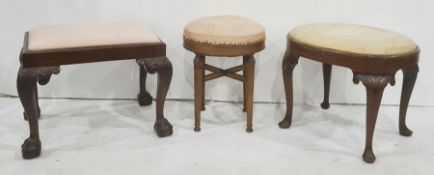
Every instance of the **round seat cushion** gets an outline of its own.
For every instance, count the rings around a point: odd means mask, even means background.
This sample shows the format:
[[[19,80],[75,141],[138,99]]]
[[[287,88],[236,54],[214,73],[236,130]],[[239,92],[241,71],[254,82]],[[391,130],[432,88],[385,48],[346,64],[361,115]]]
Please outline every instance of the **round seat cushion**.
[[[223,16],[214,16],[206,17],[193,21],[185,26],[183,35],[184,41],[184,47],[189,50],[198,54],[213,56],[233,56],[250,55],[264,49],[265,31],[261,25],[245,17],[229,15]]]
[[[288,34],[288,38],[296,42],[310,46],[355,54],[366,55],[401,55],[419,51],[417,45],[410,39],[403,35],[394,32],[372,27],[358,25],[346,24],[322,23],[315,24],[308,24],[297,27]]]

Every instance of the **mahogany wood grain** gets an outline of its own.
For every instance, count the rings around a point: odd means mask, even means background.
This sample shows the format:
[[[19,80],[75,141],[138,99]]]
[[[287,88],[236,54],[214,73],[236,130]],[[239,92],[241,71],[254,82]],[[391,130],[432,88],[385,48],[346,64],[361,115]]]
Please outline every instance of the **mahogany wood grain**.
[[[156,103],[156,120],[154,126],[154,130],[159,137],[170,136],[173,132],[172,126],[164,116],[164,105],[166,97],[170,84],[172,76],[172,67],[170,61],[165,55],[166,47],[164,42],[153,43],[118,45],[95,47],[90,47],[66,49],[47,50],[41,51],[30,51],[28,48],[28,33],[25,33],[24,42],[20,57],[20,66],[17,78],[17,88],[20,100],[24,109],[24,118],[29,121],[30,135],[22,145],[22,154],[23,158],[28,159],[34,158],[39,156],[41,152],[41,143],[39,135],[38,120],[40,116],[40,110],[38,100],[37,83],[44,85],[48,83],[52,74],[58,74],[60,71],[60,66],[73,64],[88,63],[119,60],[135,59],[140,67],[140,91],[137,97],[138,102],[141,106],[150,105],[152,102],[152,97],[146,90],[146,81],[147,73],[158,73],[158,82]]]
[[[402,69],[404,74],[403,86],[400,105],[399,124],[399,133],[404,136],[409,136],[413,133],[406,125],[406,113],[413,88],[417,77],[419,54],[419,48],[412,52],[399,55],[368,55],[349,53],[307,45],[288,38],[288,42],[286,52],[282,64],[282,70],[287,104],[287,108],[285,116],[279,124],[280,128],[288,128],[291,126],[293,109],[293,70],[297,64],[299,57],[302,57],[323,63],[324,88],[324,99],[321,107],[325,109],[329,108],[329,101],[330,81],[332,65],[336,65],[346,67],[353,71],[353,79],[354,83],[362,82],[366,89],[367,96],[366,113],[366,132],[365,149],[362,157],[365,162],[372,163],[376,160],[372,147],[372,143],[375,125],[384,89],[387,84],[395,85],[394,75],[398,70]]]

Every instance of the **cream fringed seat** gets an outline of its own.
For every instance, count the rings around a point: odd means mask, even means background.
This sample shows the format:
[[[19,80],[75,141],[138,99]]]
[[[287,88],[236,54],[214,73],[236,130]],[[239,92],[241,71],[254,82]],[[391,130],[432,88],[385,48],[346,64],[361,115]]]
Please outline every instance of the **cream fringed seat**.
[[[247,18],[239,16],[227,15],[225,16],[217,16],[205,17],[194,21],[186,25],[184,29],[184,47],[197,55],[194,60],[195,74],[194,74],[195,124],[194,131],[200,131],[200,111],[205,109],[204,105],[205,81],[212,80],[224,76],[243,82],[244,92],[244,111],[247,112],[247,132],[252,132],[253,95],[254,75],[254,67],[255,61],[253,55],[258,52],[264,49],[265,31],[261,25]],[[243,56],[243,65],[233,67],[225,70],[206,64],[205,59],[206,56],[215,56],[228,57]],[[205,70],[211,71],[211,74],[206,75]],[[244,71],[242,75],[236,73],[240,71]]]
[[[347,24],[320,23],[318,24],[311,24],[299,26],[291,31],[288,36],[297,42],[321,48],[357,54],[370,55],[399,55],[413,52],[417,50],[416,44],[410,39],[400,34],[393,32],[377,28],[357,25]]]
[[[227,15],[229,16],[217,16],[205,17],[194,21],[186,25],[184,29],[184,47],[193,52],[211,56],[236,56],[249,55],[255,53],[264,49],[265,31],[261,25],[244,17]]]

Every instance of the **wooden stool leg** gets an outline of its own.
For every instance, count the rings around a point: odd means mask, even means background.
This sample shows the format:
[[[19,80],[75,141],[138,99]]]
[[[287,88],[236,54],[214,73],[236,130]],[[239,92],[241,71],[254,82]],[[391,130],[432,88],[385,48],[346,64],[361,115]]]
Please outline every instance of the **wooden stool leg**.
[[[245,100],[247,115],[247,126],[246,131],[248,132],[252,132],[253,130],[252,126],[253,114],[253,109],[254,89],[254,84],[255,64],[255,60],[253,56],[245,56],[244,55],[243,60],[245,60],[245,64],[244,66],[246,71],[242,73],[244,74],[245,72],[245,83],[246,92]]]
[[[409,102],[417,77],[418,71],[418,66],[414,66],[416,67],[405,69],[403,69],[403,81],[401,97],[400,103],[399,122],[399,129],[400,135],[405,136],[411,136],[413,132],[406,126],[406,115]]]
[[[202,81],[203,79],[202,84],[202,102],[201,111],[205,111],[205,80],[204,76],[205,78],[205,72],[206,74],[205,66],[202,70],[202,78],[203,76]],[[205,65],[206,61],[204,56],[203,64]]]
[[[375,126],[380,105],[384,89],[388,83],[394,84],[394,80],[393,76],[381,76],[369,75],[355,74],[353,80],[357,84],[360,80],[364,84],[366,89],[367,95],[366,118],[366,138],[365,149],[363,154],[363,158],[365,162],[369,163],[373,163],[376,159],[374,153],[372,149],[372,143]]]
[[[22,155],[24,159],[29,159],[34,158],[39,156],[41,151],[41,144],[39,136],[38,119],[40,110],[38,108],[37,86],[37,82],[42,85],[47,84],[52,74],[56,74],[60,71],[59,67],[55,67],[36,69],[37,68],[29,69],[25,69],[20,67],[17,78],[17,89],[20,100],[24,109],[24,113],[29,122],[30,135],[24,142],[21,147],[22,149]]]
[[[38,113],[37,117],[39,120],[41,112],[39,104],[38,95],[38,89],[36,85],[33,90],[34,92],[34,96],[36,104],[37,110],[37,115]],[[28,118],[25,112],[23,112],[24,120],[28,121]]]
[[[159,137],[163,137],[171,135],[173,132],[173,127],[169,122],[164,116],[164,106],[166,98],[167,93],[170,86],[171,81],[173,72],[172,67],[170,60],[166,57],[159,57],[155,58],[147,58],[136,60],[139,65],[144,67],[147,72],[152,74],[157,73],[158,75],[158,79],[156,99],[156,121],[154,125],[154,130]]]
[[[137,100],[140,106],[144,106],[151,105],[153,99],[149,92],[146,90],[146,86],[147,72],[144,66],[140,66],[139,64],[140,70],[140,79],[139,77],[140,89],[139,93],[137,96]]]
[[[284,85],[286,97],[286,114],[285,116],[281,122],[279,122],[279,127],[282,128],[289,128],[291,124],[292,120],[293,102],[293,70],[297,64],[298,63],[299,55],[298,55],[294,53],[288,48],[283,59],[282,65],[282,69]]]
[[[23,107],[25,116],[29,122],[30,132],[30,136],[24,142],[21,147],[22,149],[22,155],[24,159],[29,159],[34,158],[39,156],[41,151],[41,143],[39,138],[38,119],[37,105],[35,97],[35,91],[34,91],[37,81],[37,70],[26,70],[20,67],[17,80],[17,88],[19,97]]]
[[[203,99],[204,76],[203,75],[204,68],[205,56],[200,55],[196,54],[196,56],[194,59],[194,92],[195,114],[195,118],[194,131],[198,132],[201,130],[200,125],[201,116],[201,111],[203,103],[202,101]]]
[[[324,63],[323,64],[323,70],[324,88],[324,98],[322,104],[321,102],[321,107],[324,109],[328,109],[330,105],[329,102],[330,83],[331,77],[332,65]]]
[[[247,92],[246,85],[246,72],[247,72],[246,68],[245,64],[246,66],[246,59],[247,58],[243,57],[243,78],[244,76],[243,85],[243,112],[246,112],[246,90]]]

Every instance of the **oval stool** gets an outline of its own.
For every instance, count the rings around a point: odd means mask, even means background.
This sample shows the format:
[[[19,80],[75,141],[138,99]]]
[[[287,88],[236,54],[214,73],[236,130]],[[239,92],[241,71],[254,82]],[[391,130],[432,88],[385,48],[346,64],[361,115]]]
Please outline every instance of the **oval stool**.
[[[366,140],[363,158],[366,162],[371,163],[375,161],[375,156],[372,149],[372,139],[378,112],[380,105],[384,88],[389,84],[395,85],[394,75],[400,68],[403,72],[403,83],[400,106],[399,123],[399,130],[401,135],[406,136],[410,136],[413,132],[408,129],[405,123],[406,113],[410,97],[417,77],[419,48],[412,40],[400,34],[393,32],[371,27],[365,26],[346,24],[321,23],[319,24],[309,24],[298,27],[291,31],[288,35],[288,40],[287,49],[282,63],[283,77],[285,88],[287,103],[287,111],[285,117],[278,125],[282,128],[289,128],[291,124],[293,105],[293,90],[292,79],[293,69],[297,64],[299,57],[303,57],[323,63],[324,88],[324,100],[320,107],[325,109],[329,108],[329,97],[330,81],[332,65],[336,65],[350,68],[353,72],[353,82],[357,84],[361,81],[365,86],[367,94],[366,127]]]
[[[214,16],[206,17],[193,21],[185,26],[183,35],[184,41],[184,47],[196,54],[194,61],[194,84],[195,116],[195,131],[200,131],[200,114],[201,110],[205,110],[204,101],[205,81],[212,80],[224,76],[243,82],[244,102],[244,111],[247,112],[247,132],[252,132],[253,95],[255,62],[253,54],[264,49],[265,35],[265,30],[261,25],[247,18],[238,16],[227,15],[223,16]],[[243,65],[233,67],[225,70],[206,64],[204,59],[207,56],[232,57],[243,56]],[[205,75],[206,70],[211,71],[211,74]],[[236,73],[240,71],[243,71],[243,76]]]

